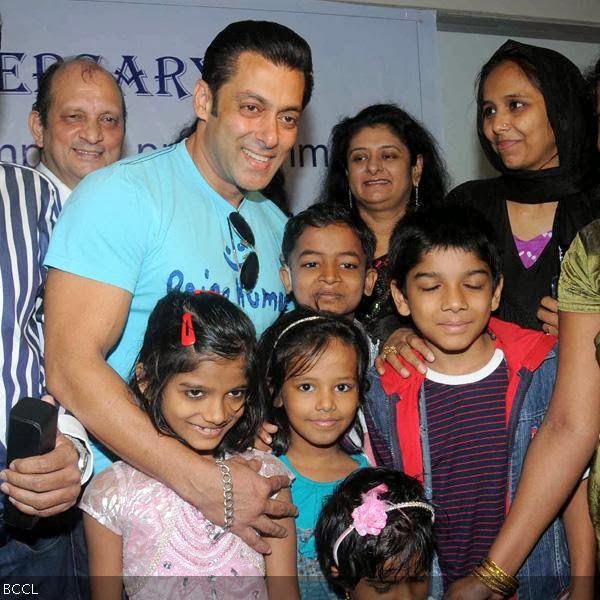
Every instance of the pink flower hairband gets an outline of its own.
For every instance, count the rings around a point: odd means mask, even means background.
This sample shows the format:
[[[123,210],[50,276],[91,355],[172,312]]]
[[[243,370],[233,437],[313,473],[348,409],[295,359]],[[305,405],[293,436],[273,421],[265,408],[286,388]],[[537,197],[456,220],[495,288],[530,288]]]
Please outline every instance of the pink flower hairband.
[[[393,510],[401,510],[407,508],[423,508],[431,513],[432,524],[435,520],[435,513],[433,508],[429,503],[418,501],[411,501],[394,504],[379,498],[379,495],[388,491],[388,486],[382,483],[365,493],[361,494],[362,503],[352,511],[351,515],[353,519],[352,523],[338,538],[333,547],[333,556],[335,564],[339,567],[337,554],[340,545],[345,538],[354,530],[361,536],[369,535],[379,535],[385,527],[387,523],[387,513]]]

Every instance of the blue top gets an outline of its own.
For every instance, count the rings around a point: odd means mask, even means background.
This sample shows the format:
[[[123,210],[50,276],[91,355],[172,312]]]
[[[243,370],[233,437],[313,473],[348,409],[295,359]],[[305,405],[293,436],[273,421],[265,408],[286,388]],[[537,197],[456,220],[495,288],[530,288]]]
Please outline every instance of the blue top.
[[[144,336],[149,315],[159,299],[172,290],[190,291],[204,289],[219,292],[241,307],[253,321],[259,334],[277,318],[285,303],[285,292],[279,277],[279,258],[286,217],[274,204],[258,193],[249,193],[237,209],[253,230],[260,269],[259,281],[251,292],[244,291],[239,283],[238,270],[250,249],[243,245],[228,221],[228,217],[235,209],[208,184],[189,155],[184,142],[154,152],[125,159],[86,176],[73,193],[56,226],[46,258],[46,265],[124,289],[132,295],[130,312],[121,338],[108,357],[109,364],[125,379],[129,379]],[[100,471],[109,464],[108,458],[96,452],[96,470]]]
[[[297,551],[297,559],[298,573],[301,595],[304,598],[315,600],[319,598],[337,598],[333,591],[329,591],[318,563],[314,532],[323,504],[334,492],[343,479],[327,482],[314,481],[300,474],[293,466],[285,454],[280,459],[293,473],[295,477],[291,487],[292,499],[299,511],[296,521]],[[365,454],[355,454],[350,456],[357,464],[357,469],[371,466]]]

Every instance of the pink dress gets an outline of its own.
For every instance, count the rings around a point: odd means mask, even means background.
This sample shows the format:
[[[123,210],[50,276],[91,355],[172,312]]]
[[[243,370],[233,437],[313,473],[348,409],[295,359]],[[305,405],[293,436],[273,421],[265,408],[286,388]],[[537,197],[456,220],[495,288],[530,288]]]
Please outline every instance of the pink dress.
[[[123,462],[116,462],[93,479],[83,494],[80,507],[105,527],[123,538],[123,572],[125,589],[130,598],[153,600],[188,598],[225,599],[267,599],[264,558],[233,534],[228,533],[215,542],[210,538],[220,528],[204,518],[200,511],[182,499],[171,489]],[[245,459],[258,458],[264,462],[259,474],[265,476],[280,474],[291,475],[287,468],[274,456],[251,449],[242,455]]]

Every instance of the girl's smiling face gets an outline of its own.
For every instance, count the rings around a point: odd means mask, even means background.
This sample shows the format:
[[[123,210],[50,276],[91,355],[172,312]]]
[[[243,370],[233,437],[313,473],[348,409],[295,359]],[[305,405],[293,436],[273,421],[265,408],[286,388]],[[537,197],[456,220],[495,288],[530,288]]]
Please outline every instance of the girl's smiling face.
[[[246,357],[241,355],[232,360],[213,355],[203,357],[193,371],[179,373],[173,376],[165,387],[162,399],[162,411],[166,421],[175,434],[201,454],[211,454],[219,445],[227,433],[238,421],[244,412],[248,383],[246,372]]]
[[[290,430],[290,444],[301,452],[302,446],[323,447],[330,447],[336,444],[353,422],[359,405],[359,384],[357,374],[358,363],[356,349],[334,337],[319,357],[306,369],[301,374],[290,377],[284,382],[280,396],[276,402],[276,406],[283,406],[288,418]]]
[[[518,170],[540,170],[558,166],[559,160],[555,136],[547,115],[545,100],[540,90],[534,86],[520,66],[511,61],[505,61],[493,69],[483,84],[482,111],[483,133],[507,168]]]

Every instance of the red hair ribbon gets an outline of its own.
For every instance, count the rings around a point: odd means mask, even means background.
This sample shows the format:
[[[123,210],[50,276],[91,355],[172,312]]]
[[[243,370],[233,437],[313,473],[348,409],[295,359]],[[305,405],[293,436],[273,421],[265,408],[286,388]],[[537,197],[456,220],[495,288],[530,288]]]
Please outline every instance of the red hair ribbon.
[[[184,347],[191,346],[195,344],[196,340],[195,334],[193,326],[192,314],[189,312],[184,312],[182,317],[181,336],[181,342]]]

